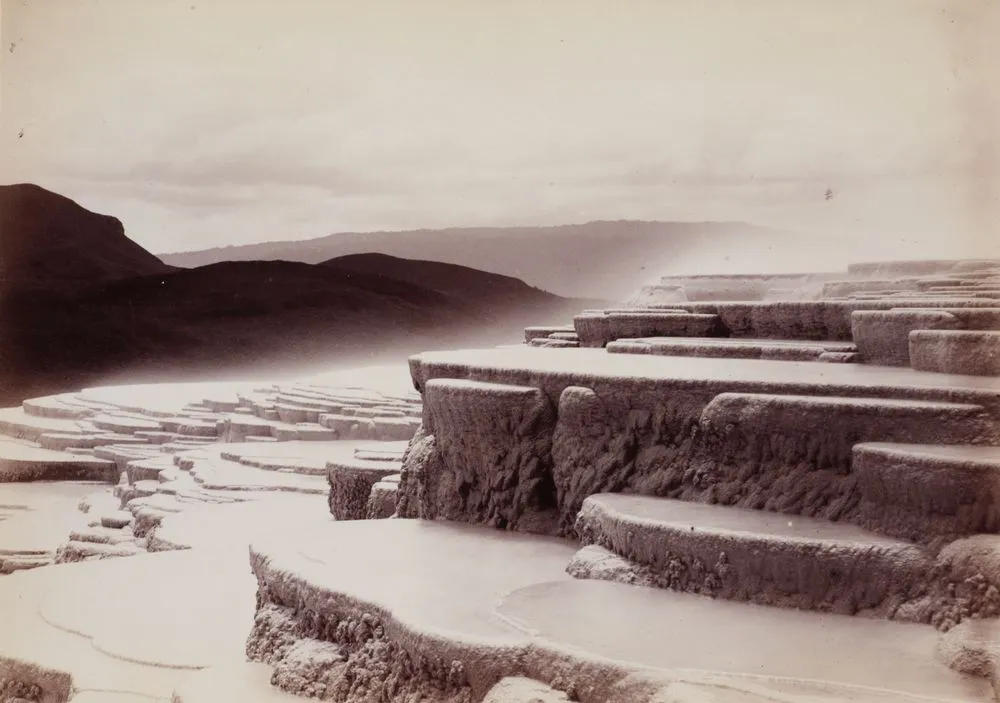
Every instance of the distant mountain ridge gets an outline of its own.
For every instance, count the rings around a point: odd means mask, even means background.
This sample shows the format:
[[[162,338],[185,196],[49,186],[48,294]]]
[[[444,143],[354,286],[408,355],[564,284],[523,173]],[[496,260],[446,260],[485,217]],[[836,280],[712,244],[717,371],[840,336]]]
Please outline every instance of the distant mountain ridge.
[[[542,227],[500,227],[425,229],[395,232],[341,233],[303,241],[269,242],[161,255],[164,262],[181,267],[193,267],[226,260],[282,260],[318,263],[349,255],[374,252],[407,259],[429,260],[458,265],[518,278],[533,286],[564,296],[580,297],[591,296],[620,300],[625,299],[666,261],[702,246],[723,246],[732,240],[761,241],[793,234],[742,222],[712,222],[692,223],[622,220]]]

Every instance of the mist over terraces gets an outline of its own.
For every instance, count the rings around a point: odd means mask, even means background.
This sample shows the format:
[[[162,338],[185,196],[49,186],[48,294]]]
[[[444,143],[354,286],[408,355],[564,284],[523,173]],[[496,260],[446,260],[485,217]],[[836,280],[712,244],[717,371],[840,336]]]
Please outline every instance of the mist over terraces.
[[[384,355],[412,353],[436,345],[497,343],[539,316],[564,315],[580,305],[506,277],[461,267],[368,254],[312,264],[280,260],[221,262],[188,270],[166,265],[128,238],[117,218],[90,212],[66,198],[33,185],[0,186],[0,255],[0,379],[0,402],[15,403],[29,395],[63,390],[121,378],[165,378],[204,373],[250,373],[279,366],[301,368]]]
[[[658,272],[658,267],[700,251],[725,249],[764,252],[781,244],[789,248],[801,247],[802,235],[740,222],[668,222],[619,220],[540,227],[496,227],[428,229],[393,232],[347,232],[301,241],[260,243],[162,255],[165,262],[180,266],[199,266],[224,260],[281,259],[317,263],[332,258],[373,251],[411,259],[429,259],[512,276],[561,295],[610,300],[624,299],[633,289],[636,282]]]

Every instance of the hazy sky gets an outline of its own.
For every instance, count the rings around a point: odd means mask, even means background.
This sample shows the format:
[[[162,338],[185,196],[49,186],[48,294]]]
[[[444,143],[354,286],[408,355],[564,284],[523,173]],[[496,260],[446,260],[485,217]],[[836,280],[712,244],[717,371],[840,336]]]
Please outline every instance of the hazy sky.
[[[821,235],[866,233],[933,252],[974,253],[990,240],[1000,249],[1000,47],[1000,13],[994,0],[816,0],[422,0],[2,0],[2,112],[0,182],[37,182],[123,220],[132,238],[158,253],[256,241],[315,237],[338,231],[495,224],[554,224],[598,219],[745,220]]]

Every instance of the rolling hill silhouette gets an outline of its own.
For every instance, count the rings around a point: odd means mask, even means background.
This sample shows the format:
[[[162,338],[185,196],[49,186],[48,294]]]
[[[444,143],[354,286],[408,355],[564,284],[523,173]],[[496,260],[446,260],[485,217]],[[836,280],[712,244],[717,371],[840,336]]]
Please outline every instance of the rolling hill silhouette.
[[[432,261],[406,259],[379,253],[366,253],[340,257],[324,261],[321,265],[331,270],[336,270],[358,275],[378,276],[402,281],[447,295],[456,296],[462,299],[495,298],[545,299],[550,295],[516,278],[487,272],[463,266]]]
[[[41,287],[143,275],[164,274],[174,269],[128,238],[120,221],[116,218],[91,212],[67,198],[32,184],[0,185],[0,286],[14,285],[21,287],[36,284]]]
[[[561,320],[591,302],[560,298],[512,278],[452,265],[367,254],[314,264],[276,260],[221,262],[186,270],[168,266],[127,238],[118,219],[91,213],[67,198],[34,186],[5,186],[0,204],[3,227],[3,277],[0,281],[0,405],[15,404],[26,397],[119,380],[168,380],[191,375],[246,372],[269,373],[281,367],[303,368],[414,353],[428,348],[517,342],[525,324]]]
[[[164,262],[181,267],[200,266],[221,261],[272,259],[318,263],[357,254],[376,252],[396,257],[449,263],[513,277],[558,295],[584,297],[593,295],[609,299],[625,299],[651,275],[663,273],[670,263],[690,252],[757,247],[798,237],[792,233],[740,222],[707,222],[695,223],[621,220],[543,227],[489,227],[341,233],[303,241],[269,242],[162,255]]]

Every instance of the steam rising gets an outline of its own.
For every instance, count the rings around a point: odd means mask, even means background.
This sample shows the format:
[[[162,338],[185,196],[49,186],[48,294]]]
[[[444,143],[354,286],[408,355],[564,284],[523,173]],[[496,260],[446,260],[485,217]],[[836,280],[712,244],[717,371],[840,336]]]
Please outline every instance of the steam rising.
[[[882,236],[872,233],[850,233],[827,237],[810,237],[800,233],[768,235],[750,233],[721,235],[688,242],[686,246],[672,248],[669,255],[656,257],[647,268],[648,274],[642,284],[656,284],[663,275],[781,273],[845,273],[849,264],[871,261],[997,258],[1000,254],[1000,239],[950,237]]]

